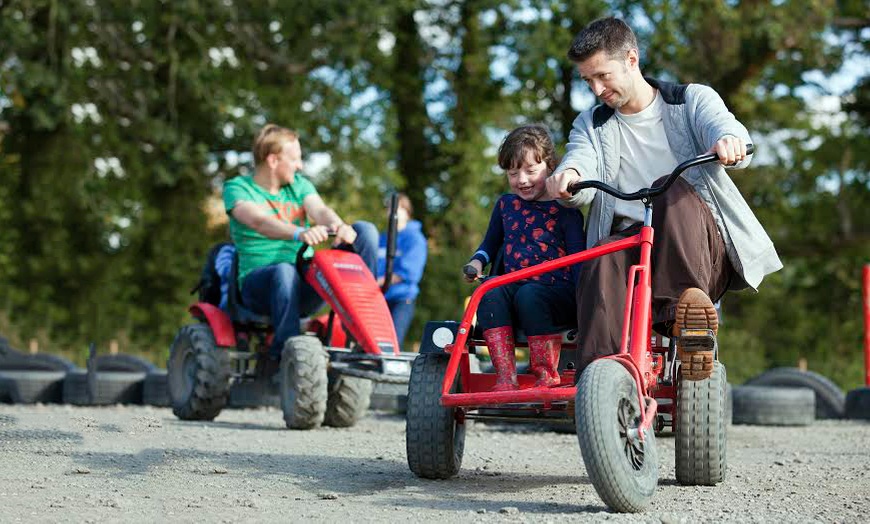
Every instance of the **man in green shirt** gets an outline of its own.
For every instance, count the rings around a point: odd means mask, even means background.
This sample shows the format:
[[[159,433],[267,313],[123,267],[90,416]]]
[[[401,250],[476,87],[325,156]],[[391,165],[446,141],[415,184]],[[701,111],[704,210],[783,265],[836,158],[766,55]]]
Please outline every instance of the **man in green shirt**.
[[[274,338],[268,354],[277,363],[287,338],[300,334],[300,317],[315,312],[322,304],[322,300],[295,267],[297,251],[327,241],[330,231],[334,231],[336,243],[351,243],[374,275],[376,267],[378,236],[375,226],[367,222],[356,222],[352,226],[345,223],[335,211],[325,204],[310,181],[296,172],[304,167],[299,137],[294,131],[270,123],[259,132],[252,148],[256,170],[254,175],[237,177],[225,182],[223,197],[226,211],[230,218],[230,232],[239,254],[239,284],[243,305],[256,313],[270,316],[274,325]]]

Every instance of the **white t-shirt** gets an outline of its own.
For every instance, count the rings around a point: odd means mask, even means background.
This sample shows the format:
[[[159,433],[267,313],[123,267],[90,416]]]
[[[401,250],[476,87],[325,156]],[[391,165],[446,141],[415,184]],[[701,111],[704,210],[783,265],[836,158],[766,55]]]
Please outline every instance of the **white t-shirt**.
[[[660,94],[657,90],[654,99],[651,104],[638,113],[626,115],[616,111],[620,135],[620,159],[617,184],[619,190],[626,193],[633,192],[646,187],[650,187],[655,180],[670,173],[678,163],[667,140],[663,124],[662,113],[664,102]],[[622,230],[634,223],[643,221],[644,207],[640,201],[625,201],[616,199],[614,223],[618,230]]]

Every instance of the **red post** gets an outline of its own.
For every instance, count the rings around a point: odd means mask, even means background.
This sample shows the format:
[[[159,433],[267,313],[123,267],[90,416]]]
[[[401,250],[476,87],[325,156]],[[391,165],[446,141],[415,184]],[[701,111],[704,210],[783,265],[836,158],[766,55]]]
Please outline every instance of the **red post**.
[[[864,324],[865,329],[864,344],[865,372],[865,385],[870,387],[870,264],[866,264],[863,269],[863,302]]]

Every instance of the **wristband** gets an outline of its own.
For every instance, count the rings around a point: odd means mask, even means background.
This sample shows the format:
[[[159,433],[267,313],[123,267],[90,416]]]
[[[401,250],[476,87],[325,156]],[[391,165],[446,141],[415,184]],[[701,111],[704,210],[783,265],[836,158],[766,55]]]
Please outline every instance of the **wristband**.
[[[307,228],[299,227],[297,227],[294,232],[293,236],[293,240],[295,241],[299,241],[299,237],[308,230]]]

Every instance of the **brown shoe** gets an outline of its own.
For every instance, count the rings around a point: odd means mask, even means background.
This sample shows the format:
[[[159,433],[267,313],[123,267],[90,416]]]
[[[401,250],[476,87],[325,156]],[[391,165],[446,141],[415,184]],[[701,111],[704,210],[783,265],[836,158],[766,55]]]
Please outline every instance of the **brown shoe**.
[[[709,378],[713,370],[715,339],[718,329],[718,315],[713,303],[707,294],[698,288],[689,288],[682,293],[677,304],[674,334],[677,338],[677,345],[678,357],[681,363],[680,370],[683,379],[696,381]]]

